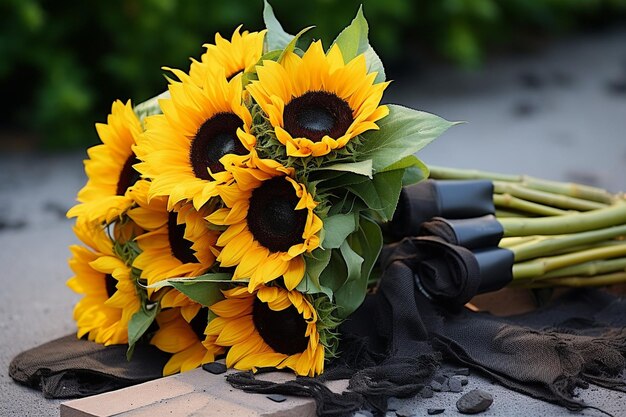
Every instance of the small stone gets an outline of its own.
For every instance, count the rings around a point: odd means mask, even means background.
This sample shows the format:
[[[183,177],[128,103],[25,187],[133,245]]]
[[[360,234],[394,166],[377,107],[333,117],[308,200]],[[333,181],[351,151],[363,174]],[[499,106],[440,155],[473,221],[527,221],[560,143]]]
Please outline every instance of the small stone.
[[[227,368],[225,364],[218,362],[211,362],[202,365],[203,369],[208,372],[216,375],[225,373],[227,370]]]
[[[436,381],[431,381],[430,386],[431,387],[433,391],[441,392],[443,387],[442,384]]]
[[[463,388],[462,387],[462,383],[460,379],[456,377],[453,377],[448,380],[448,386],[450,391],[454,393],[457,393],[462,392]]]
[[[470,371],[469,368],[459,368],[455,370],[454,375],[459,375],[468,376],[470,375]]]
[[[368,410],[362,410],[355,413],[353,417],[373,417],[373,414]]]
[[[429,386],[425,386],[420,392],[420,396],[423,398],[432,398],[434,394],[432,388]]]
[[[435,375],[433,378],[433,380],[439,382],[437,383],[444,384],[447,380],[448,378],[444,375]]]
[[[286,396],[279,394],[270,394],[272,395],[267,395],[266,398],[278,403],[284,402],[287,398]]]
[[[468,378],[462,376],[460,377],[459,378],[461,382],[462,386],[464,386],[468,385],[469,381]]]
[[[493,402],[493,398],[491,394],[481,389],[475,389],[465,394],[456,402],[456,406],[459,412],[466,414],[476,414],[486,410]]]
[[[445,410],[446,409],[436,408],[430,408],[428,409],[427,410],[427,414],[430,415],[435,415],[442,414]]]

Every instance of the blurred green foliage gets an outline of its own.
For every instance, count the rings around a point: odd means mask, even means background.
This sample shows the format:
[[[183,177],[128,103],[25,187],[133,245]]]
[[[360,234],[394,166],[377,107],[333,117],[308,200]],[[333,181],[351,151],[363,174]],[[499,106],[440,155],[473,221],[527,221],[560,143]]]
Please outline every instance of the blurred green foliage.
[[[0,129],[14,129],[38,133],[47,147],[61,148],[90,145],[98,141],[92,124],[96,121],[105,121],[112,101],[118,98],[138,103],[164,90],[166,85],[161,66],[189,69],[189,57],[198,57],[203,53],[202,43],[213,42],[215,31],[227,38],[240,23],[248,30],[262,30],[262,0],[111,0],[107,1],[51,0],[3,0],[0,4],[0,80],[3,90]],[[608,15],[613,19],[626,16],[626,0],[311,0],[303,2],[272,0],[274,11],[286,30],[293,33],[306,26],[316,24],[314,35],[329,45],[339,31],[351,21],[361,2],[371,27],[370,40],[386,64],[398,71],[433,58],[445,58],[461,66],[472,67],[479,65],[485,52],[491,48],[525,44],[541,35],[563,32],[585,25],[600,25]]]

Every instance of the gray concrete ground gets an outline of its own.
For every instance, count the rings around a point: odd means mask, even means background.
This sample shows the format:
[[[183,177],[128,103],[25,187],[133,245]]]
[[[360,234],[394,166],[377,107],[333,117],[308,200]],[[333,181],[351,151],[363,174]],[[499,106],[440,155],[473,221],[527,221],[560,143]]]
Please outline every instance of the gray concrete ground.
[[[603,187],[615,192],[626,189],[626,29],[575,37],[555,43],[536,56],[508,57],[489,62],[481,72],[465,73],[448,69],[432,69],[418,73],[415,78],[393,81],[386,100],[434,113],[451,120],[466,120],[467,124],[455,127],[419,154],[426,163],[513,173],[525,173],[550,179],[575,181]],[[9,152],[0,145],[0,298],[0,416],[53,416],[59,414],[59,401],[43,399],[40,393],[17,385],[7,376],[8,363],[17,353],[74,331],[71,310],[77,297],[63,284],[71,274],[67,264],[69,245],[75,242],[70,223],[62,215],[73,203],[76,191],[84,184],[81,160],[84,154],[48,155]],[[602,415],[594,410],[572,413],[507,390],[474,375],[470,380],[471,387],[486,386],[497,399],[485,416]],[[581,393],[582,398],[616,415],[626,415],[624,394],[593,388]],[[444,415],[455,414],[453,394],[448,393],[433,400],[399,402],[396,407],[423,416],[436,400],[447,410]]]

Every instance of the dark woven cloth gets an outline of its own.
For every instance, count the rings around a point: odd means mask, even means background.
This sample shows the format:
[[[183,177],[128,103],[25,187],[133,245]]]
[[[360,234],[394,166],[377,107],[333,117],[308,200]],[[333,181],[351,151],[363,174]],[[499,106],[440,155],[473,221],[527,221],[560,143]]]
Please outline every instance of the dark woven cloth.
[[[476,369],[514,390],[576,410],[592,405],[583,404],[574,398],[574,389],[594,383],[610,388],[623,390],[625,385],[621,375],[626,364],[626,300],[592,289],[574,290],[544,308],[527,314],[505,318],[471,311],[465,308],[451,309],[430,300],[414,289],[412,294],[413,300],[409,302],[410,282],[416,283],[421,279],[413,264],[423,257],[418,251],[412,253],[414,245],[406,244],[396,246],[395,251],[385,253],[387,269],[397,271],[391,275],[384,275],[378,294],[379,302],[365,304],[364,308],[378,304],[375,311],[358,313],[365,315],[375,312],[379,326],[376,337],[389,332],[388,328],[396,324],[388,322],[403,315],[402,311],[411,311],[410,317],[402,323],[402,328],[420,329],[419,333],[432,349],[443,354],[445,359]],[[402,329],[394,330],[389,338],[392,347],[396,337],[405,333]],[[384,310],[390,307],[400,311],[390,314]],[[428,353],[427,348],[415,353]],[[416,340],[412,346],[421,346]]]
[[[41,390],[46,398],[72,398],[89,396],[144,382],[161,377],[163,368],[170,356],[149,345],[137,345],[132,360],[128,361],[126,357],[127,345],[105,346],[85,340],[77,339],[75,335],[68,335],[23,352],[13,359],[9,368],[9,374],[17,382]]]

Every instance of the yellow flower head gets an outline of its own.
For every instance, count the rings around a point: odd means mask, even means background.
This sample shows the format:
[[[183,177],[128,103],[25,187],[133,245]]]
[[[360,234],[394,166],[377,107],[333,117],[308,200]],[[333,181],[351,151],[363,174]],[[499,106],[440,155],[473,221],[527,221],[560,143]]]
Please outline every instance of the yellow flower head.
[[[133,261],[133,266],[141,271],[141,278],[145,278],[149,286],[167,278],[187,276],[195,276],[203,274],[214,264],[218,251],[216,247],[218,232],[209,229],[208,224],[204,218],[210,213],[204,209],[198,211],[190,204],[179,204],[171,211],[167,211],[167,197],[156,197],[149,200],[147,196],[149,185],[148,181],[140,181],[137,185],[132,195],[138,206],[128,211],[128,215],[135,223],[147,231],[136,238],[136,242],[141,252]],[[186,316],[197,314],[197,308],[191,305],[191,311],[185,310],[185,306],[178,301],[176,305],[161,301],[163,307],[183,307]],[[173,293],[166,300],[174,302]],[[169,292],[178,292],[173,289]],[[149,288],[149,294],[153,293]]]
[[[215,44],[205,44],[206,51],[202,56],[200,62],[193,60],[191,65],[189,74],[191,78],[197,85],[202,86],[207,75],[213,66],[217,66],[224,69],[226,78],[230,80],[238,74],[244,72],[254,66],[259,60],[262,55],[264,38],[267,31],[253,32],[244,31],[240,33],[241,26],[235,30],[230,41],[224,38],[218,33],[215,37]]]
[[[67,213],[68,217],[77,217],[81,220],[99,223],[103,222],[110,223],[128,209],[134,203],[127,193],[141,176],[132,166],[138,162],[132,148],[142,131],[142,127],[133,110],[130,101],[125,104],[118,100],[112,104],[112,111],[108,117],[107,124],[96,124],[97,131],[102,143],[89,149],[88,153],[89,159],[85,161],[85,169],[88,179],[87,183],[79,192],[77,198],[80,203],[72,208]]]
[[[375,122],[388,114],[388,107],[379,105],[383,92],[389,83],[374,84],[376,73],[368,74],[364,55],[360,55],[345,64],[339,47],[335,44],[326,55],[320,41],[313,43],[301,58],[296,53],[287,53],[282,64],[272,61],[264,61],[262,66],[257,67],[258,79],[246,87],[254,99],[268,116],[277,138],[286,148],[287,155],[296,157],[317,156],[325,155],[336,149],[345,147],[350,140],[365,131],[378,128]]]
[[[312,251],[320,245],[319,233],[323,225],[321,220],[313,211],[317,204],[304,186],[290,177],[293,173],[292,169],[285,168],[275,161],[259,159],[253,153],[244,165],[228,163],[236,158],[224,158],[226,169],[233,173],[234,180],[230,185],[219,188],[220,196],[227,207],[216,211],[206,218],[210,223],[229,226],[220,236],[216,244],[223,248],[217,259],[223,267],[236,266],[233,276],[233,280],[250,278],[249,287],[251,291],[261,284],[266,283],[282,276],[286,287],[291,290],[297,286],[304,276],[305,268],[303,253]]]
[[[178,308],[167,309],[160,312],[156,319],[159,328],[152,338],[150,343],[154,345],[160,350],[173,354],[166,364],[163,370],[163,376],[194,369],[203,364],[214,361],[216,356],[224,352],[224,348],[213,343],[214,337],[204,335],[208,320],[208,309],[199,307],[198,311],[188,323],[184,318]]]
[[[207,336],[215,337],[215,344],[229,348],[226,358],[226,366],[242,370],[254,370],[260,367],[290,368],[300,375],[316,376],[322,373],[324,365],[324,346],[320,343],[317,327],[318,318],[315,309],[299,291],[288,291],[279,287],[260,286],[256,292],[249,293],[245,287],[239,287],[223,292],[226,299],[216,303],[209,308],[218,316],[211,321],[206,330]]]
[[[224,74],[224,70],[219,68],[205,76],[203,86],[196,85],[186,73],[176,70],[172,70],[181,81],[172,81],[169,87],[171,98],[158,101],[164,114],[148,117],[145,122],[146,130],[139,139],[134,151],[142,162],[136,166],[143,175],[151,180],[150,197],[164,196],[168,198],[168,209],[172,209],[179,202],[192,201],[196,209],[200,209],[210,198],[216,195],[215,184],[230,178],[219,159],[226,154],[246,154],[255,144],[255,138],[249,133],[252,120],[249,111],[242,103],[242,85],[240,75],[228,82]]]
[[[69,265],[75,275],[67,281],[67,285],[76,292],[85,296],[74,307],[74,318],[77,323],[78,331],[76,335],[80,338],[87,334],[89,340],[107,345],[114,344],[123,344],[128,342],[128,323],[133,314],[138,311],[141,305],[141,301],[128,267],[113,251],[113,244],[102,227],[91,224],[83,223],[76,226],[74,230],[76,235],[89,247],[74,245],[70,247],[73,257],[69,260]]]

